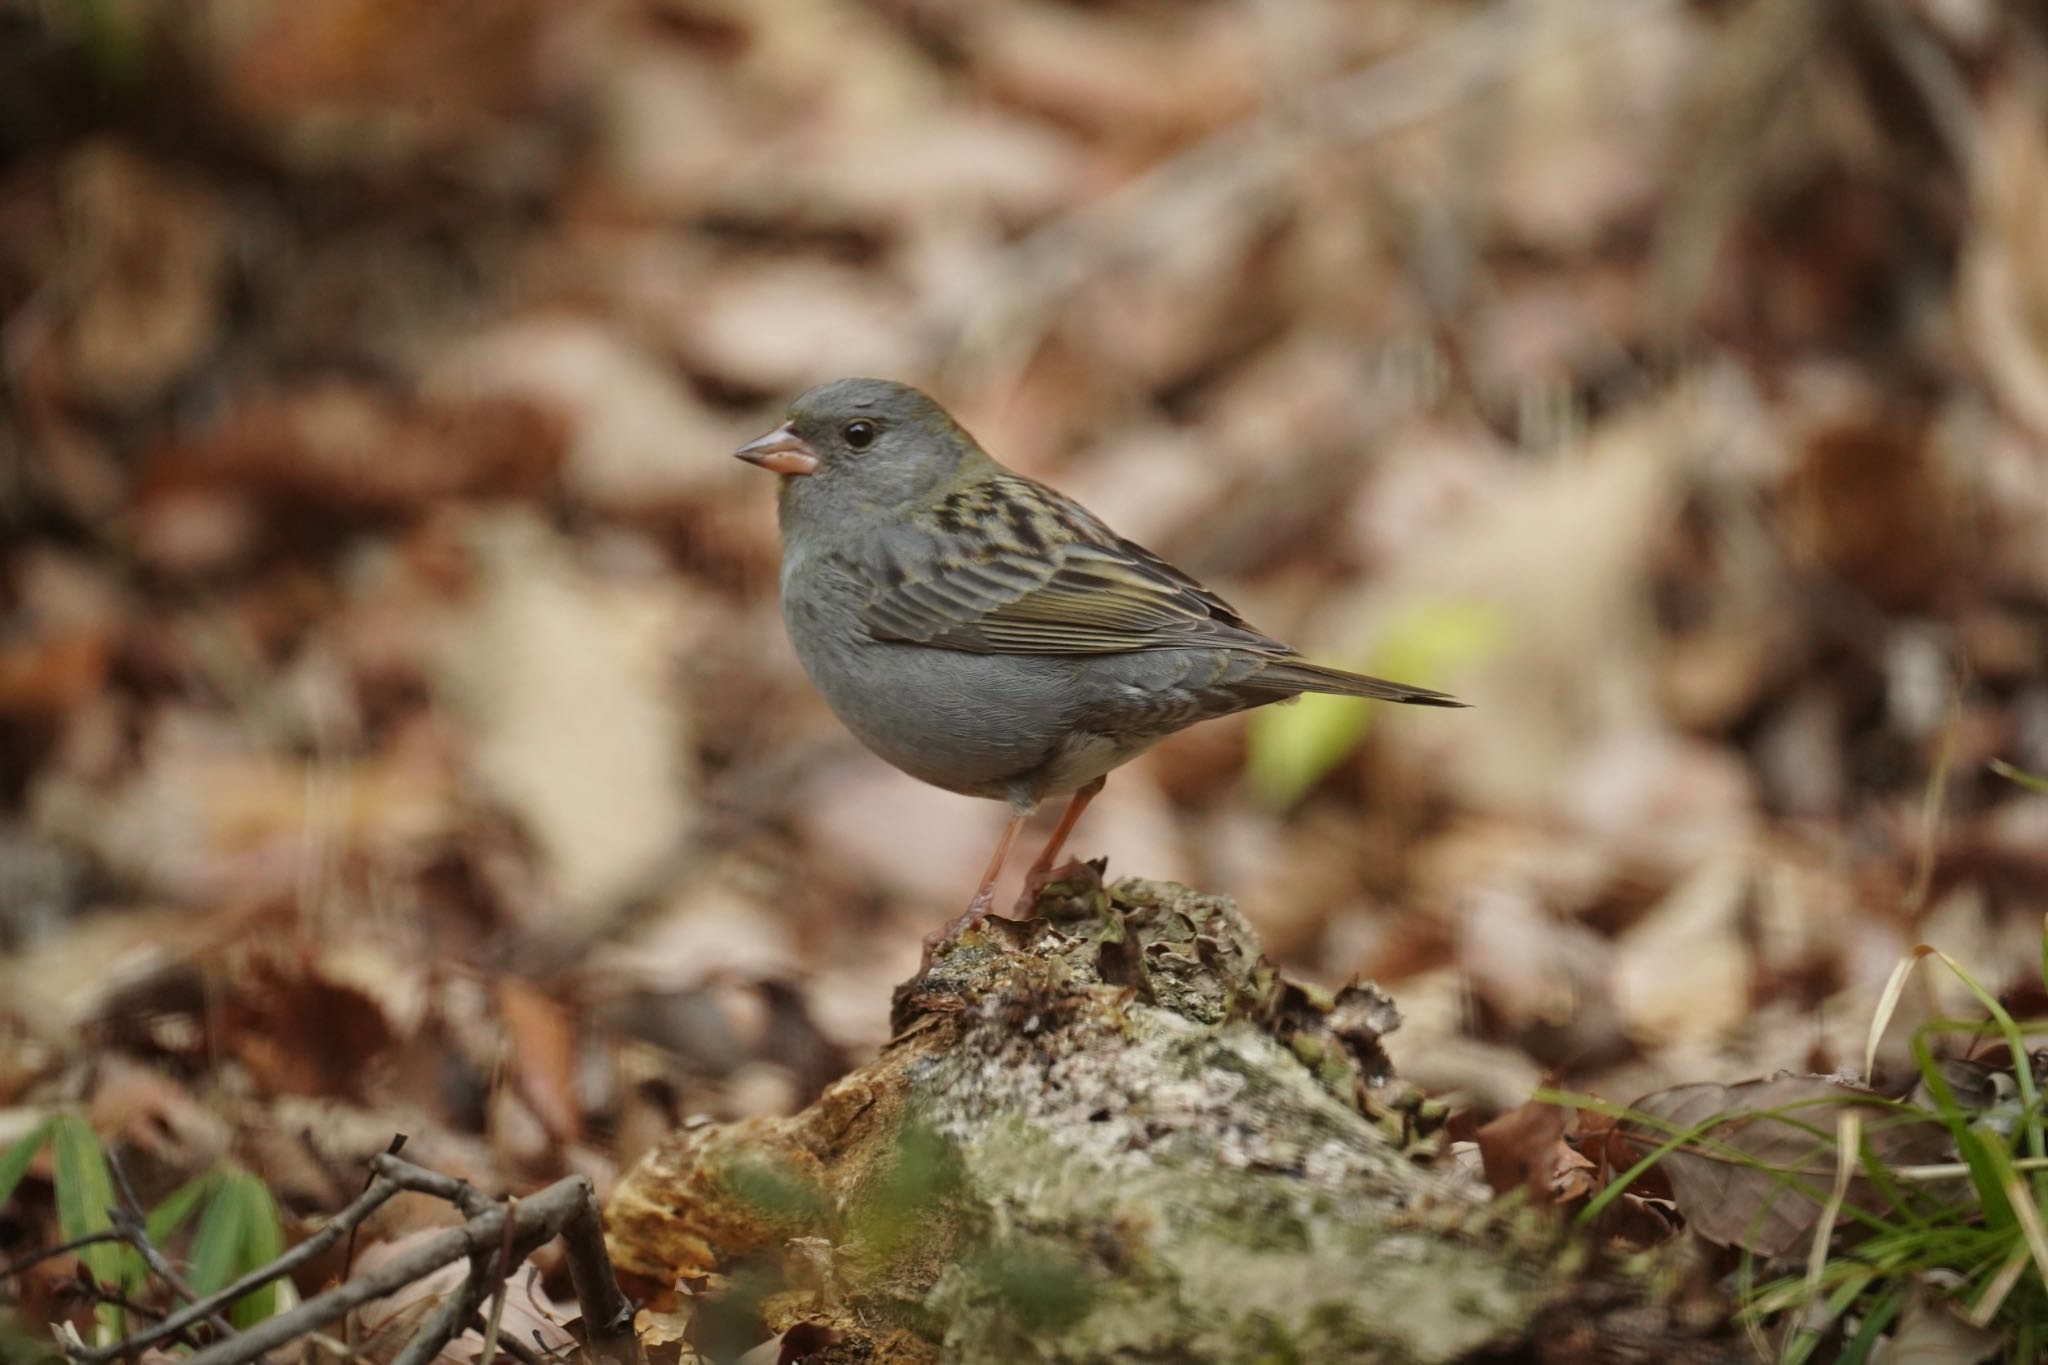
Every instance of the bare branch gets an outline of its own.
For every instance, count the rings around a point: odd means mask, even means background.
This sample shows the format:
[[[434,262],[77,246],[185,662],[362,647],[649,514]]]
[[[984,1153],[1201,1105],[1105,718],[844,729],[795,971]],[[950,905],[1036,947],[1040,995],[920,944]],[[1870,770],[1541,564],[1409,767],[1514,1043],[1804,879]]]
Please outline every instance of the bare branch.
[[[496,1346],[520,1365],[541,1365],[546,1357],[539,1351],[522,1341],[514,1334],[500,1334]],[[488,1325],[480,1314],[472,1314],[468,1325],[469,1329],[482,1333]]]
[[[387,1152],[373,1159],[373,1168],[378,1175],[409,1191],[433,1196],[453,1204],[467,1218],[474,1218],[496,1206],[497,1202],[466,1182],[404,1160]]]
[[[84,1248],[105,1243],[125,1240],[123,1234],[115,1229],[104,1229],[38,1250],[16,1261],[0,1267],[0,1279],[12,1278],[44,1262]]]
[[[495,1202],[464,1181],[426,1170],[386,1152],[371,1160],[373,1177],[360,1196],[314,1235],[269,1264],[204,1298],[196,1297],[150,1240],[138,1204],[117,1166],[124,1203],[112,1211],[117,1228],[40,1252],[19,1269],[83,1245],[128,1240],[163,1279],[192,1302],[142,1331],[104,1347],[88,1348],[74,1337],[64,1347],[74,1365],[109,1365],[167,1340],[190,1343],[189,1328],[203,1320],[210,1320],[222,1336],[189,1356],[188,1365],[247,1365],[290,1342],[317,1332],[361,1305],[389,1295],[467,1256],[471,1269],[459,1288],[439,1303],[425,1325],[403,1350],[394,1365],[427,1365],[458,1333],[480,1322],[489,1342],[523,1365],[539,1365],[545,1357],[524,1344],[498,1335],[505,1284],[515,1266],[541,1244],[561,1236],[595,1355],[615,1365],[642,1365],[632,1327],[633,1307],[619,1289],[606,1251],[593,1188],[586,1176],[568,1176],[527,1199]],[[469,1216],[465,1223],[418,1242],[373,1272],[349,1280],[239,1334],[220,1315],[226,1306],[324,1253],[402,1189],[444,1198]],[[478,1310],[494,1285],[498,1303],[486,1321]]]
[[[188,1304],[197,1304],[199,1297],[155,1245],[147,1230],[147,1219],[123,1166],[115,1152],[109,1149],[104,1156],[116,1183],[121,1203],[109,1211],[113,1227],[142,1258],[149,1269],[169,1286],[179,1298]],[[222,1312],[207,1313],[204,1320],[223,1338],[235,1335],[233,1325]]]
[[[509,1213],[504,1206],[495,1206],[462,1225],[420,1241],[373,1272],[344,1283],[250,1329],[232,1339],[212,1345],[189,1358],[188,1365],[240,1365],[331,1322],[363,1304],[385,1296],[462,1257],[495,1259]],[[511,1216],[515,1254],[521,1257],[563,1232],[581,1211],[594,1220],[594,1190],[587,1178],[571,1175],[523,1201]],[[468,1304],[468,1308],[450,1319],[451,1324],[465,1322],[473,1308],[473,1273],[463,1290],[447,1302]],[[110,1354],[87,1357],[88,1365],[96,1365],[134,1347],[125,1342]],[[396,1184],[382,1173],[389,1158],[379,1157],[379,1188],[396,1189]]]
[[[513,1269],[511,1236],[512,1220],[507,1219],[504,1239],[501,1244],[499,1261],[493,1278],[491,1309],[483,1336],[483,1344],[479,1365],[492,1365],[498,1345],[504,1309],[507,1298],[507,1285]],[[517,1198],[508,1200],[509,1205],[516,1211]]]
[[[401,1191],[396,1183],[380,1178],[322,1229],[273,1262],[170,1315],[153,1327],[105,1347],[70,1353],[82,1365],[99,1365],[134,1354],[176,1335],[243,1296],[289,1273],[300,1265],[317,1258],[377,1208]],[[252,1360],[268,1346],[241,1358]]]
[[[593,1200],[574,1210],[562,1230],[566,1261],[584,1322],[589,1350],[598,1361],[619,1365],[637,1365],[644,1359],[634,1327],[635,1307],[620,1289],[606,1248],[602,1224]]]
[[[479,1252],[472,1254],[469,1274],[453,1293],[443,1299],[423,1326],[393,1361],[391,1365],[430,1365],[475,1313],[481,1298],[482,1283],[489,1278],[491,1257]],[[507,1209],[499,1219],[503,1226],[501,1237],[510,1241],[516,1221],[516,1211]]]

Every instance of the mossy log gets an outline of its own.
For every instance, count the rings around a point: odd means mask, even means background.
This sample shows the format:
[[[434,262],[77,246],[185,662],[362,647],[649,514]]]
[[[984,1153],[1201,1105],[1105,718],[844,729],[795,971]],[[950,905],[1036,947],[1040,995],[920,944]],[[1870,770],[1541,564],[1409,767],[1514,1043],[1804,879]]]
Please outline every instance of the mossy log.
[[[1719,1358],[1726,1345],[1691,1338],[1628,1288],[1600,1287],[1548,1220],[1493,1209],[1482,1190],[1418,1160],[1431,1114],[1395,1077],[1378,1043],[1398,1022],[1392,1002],[1370,984],[1327,995],[1283,979],[1232,902],[1172,884],[1128,880],[1104,890],[1096,868],[1080,868],[1040,896],[1029,919],[991,919],[936,946],[924,971],[896,991],[892,1043],[797,1116],[686,1129],[671,1136],[624,1177],[607,1209],[612,1253],[632,1287],[659,1304],[691,1286],[692,1340],[714,1359],[786,1331],[785,1358],[824,1361],[1404,1361]],[[1633,1317],[1598,1353],[1578,1355],[1597,1310]]]

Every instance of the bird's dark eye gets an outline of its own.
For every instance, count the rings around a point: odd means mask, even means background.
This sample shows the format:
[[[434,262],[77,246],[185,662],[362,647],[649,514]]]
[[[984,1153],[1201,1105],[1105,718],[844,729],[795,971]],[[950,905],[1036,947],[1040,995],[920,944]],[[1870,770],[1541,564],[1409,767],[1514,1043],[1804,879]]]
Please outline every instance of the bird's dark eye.
[[[842,430],[843,438],[849,446],[856,450],[865,449],[873,443],[877,434],[877,428],[874,423],[863,420],[856,420],[846,424]]]

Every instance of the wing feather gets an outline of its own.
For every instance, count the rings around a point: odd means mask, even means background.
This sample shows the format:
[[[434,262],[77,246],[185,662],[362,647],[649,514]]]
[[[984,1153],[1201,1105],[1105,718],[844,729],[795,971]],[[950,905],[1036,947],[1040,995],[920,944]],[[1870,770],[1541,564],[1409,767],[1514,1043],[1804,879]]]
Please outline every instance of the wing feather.
[[[863,623],[877,638],[930,644],[976,653],[1087,654],[1209,646],[1245,649],[1285,656],[1292,651],[1250,627],[1225,601],[1141,546],[1117,536],[1078,504],[1031,480],[1006,473],[950,492],[915,517],[907,534],[916,541],[887,546],[860,577],[876,586],[862,610]]]

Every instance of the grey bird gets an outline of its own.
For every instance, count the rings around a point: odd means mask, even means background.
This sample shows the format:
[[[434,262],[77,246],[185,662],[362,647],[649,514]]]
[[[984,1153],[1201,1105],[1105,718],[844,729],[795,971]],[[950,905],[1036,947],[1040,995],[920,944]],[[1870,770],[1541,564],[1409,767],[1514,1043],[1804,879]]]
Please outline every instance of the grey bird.
[[[792,403],[785,425],[740,447],[735,456],[780,475],[781,601],[787,631],[800,661],[836,716],[872,751],[909,775],[956,793],[1006,801],[1013,813],[962,922],[986,915],[998,875],[1025,820],[1048,796],[1072,798],[1027,878],[1030,889],[1044,884],[1071,829],[1110,771],[1190,724],[1313,692],[1434,706],[1463,705],[1446,694],[1319,665],[1248,624],[1221,598],[1055,490],[1001,466],[930,397],[904,384],[856,377],[814,387]]]

